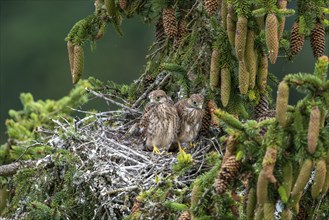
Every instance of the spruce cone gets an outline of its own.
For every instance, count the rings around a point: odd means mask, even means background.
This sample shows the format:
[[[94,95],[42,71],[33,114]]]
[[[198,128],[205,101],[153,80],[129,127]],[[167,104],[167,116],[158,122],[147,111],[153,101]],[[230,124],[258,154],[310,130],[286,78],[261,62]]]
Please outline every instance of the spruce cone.
[[[183,214],[182,212],[178,219],[179,220],[191,220],[191,216],[189,212],[188,211],[184,211]]]
[[[259,206],[263,206],[268,200],[268,187],[269,181],[265,174],[263,170],[262,170],[259,175],[258,177],[257,184],[257,188],[256,192],[257,198],[257,203]]]
[[[245,60],[247,65],[247,69],[249,73],[249,85],[252,90],[255,86],[257,70],[257,54],[254,48],[254,42],[255,38],[254,31],[250,30],[249,29],[247,36],[247,43],[246,47]]]
[[[247,18],[243,17],[238,17],[238,19],[236,27],[235,42],[235,47],[237,59],[240,61],[243,61],[244,59],[246,43],[247,35],[247,26],[248,22]]]
[[[316,150],[318,142],[319,132],[320,129],[321,115],[319,108],[316,105],[311,111],[309,122],[308,131],[308,138],[307,136],[308,144],[308,152],[311,154],[313,154]]]
[[[260,121],[264,119],[264,115],[266,115],[268,113],[269,109],[269,103],[266,96],[263,94],[261,94],[260,99],[258,103],[255,107],[254,111],[255,115],[255,119],[258,121]]]
[[[170,7],[168,7],[163,10],[162,18],[163,20],[163,25],[164,31],[169,38],[174,38],[177,34],[177,25],[176,16],[174,8]]]
[[[315,199],[319,196],[322,191],[324,184],[326,176],[327,169],[326,168],[326,161],[322,159],[318,161],[316,166],[314,180],[313,184],[311,188],[311,195],[313,199]]]
[[[234,179],[237,175],[241,165],[240,161],[237,161],[235,155],[233,155],[228,158],[227,159],[224,164],[222,164],[221,168],[215,181],[215,188],[218,194],[221,194],[225,192],[229,185],[230,181]]]
[[[73,84],[77,83],[79,80],[83,72],[84,66],[84,52],[83,48],[79,45],[75,45],[74,48],[74,52],[73,69],[72,74]]]
[[[239,64],[238,70],[239,82],[239,89],[241,94],[247,94],[249,85],[249,73],[247,69],[246,64],[244,61],[240,61]]]
[[[304,189],[311,175],[313,166],[313,163],[311,159],[305,159],[305,160],[302,165],[296,181],[292,191],[291,194],[291,196],[293,200],[297,199]]]
[[[319,58],[320,56],[324,55],[325,47],[325,30],[323,26],[320,22],[317,22],[315,26],[311,32],[310,40],[312,49],[313,50],[313,54],[315,58]]]
[[[223,27],[226,31],[227,29],[227,19],[226,21],[228,13],[228,8],[226,0],[222,0],[224,1],[221,1],[221,9],[220,13]]]
[[[119,0],[119,5],[122,10],[125,10],[127,6],[127,0]]]
[[[213,90],[217,87],[219,86],[219,74],[220,76],[219,70],[220,72],[219,65],[219,60],[220,52],[218,48],[214,49],[213,49],[211,58],[210,73],[210,88]]]
[[[256,190],[253,188],[251,188],[248,193],[247,202],[246,215],[247,219],[253,219],[256,206],[257,201],[256,200]]]
[[[223,106],[226,107],[228,104],[230,98],[231,86],[231,74],[228,68],[227,67],[223,67],[221,70],[221,84],[220,82],[221,88],[221,101]]]
[[[218,9],[218,1],[216,0],[204,0],[204,3],[205,9],[210,16],[211,16],[215,15]]]
[[[266,45],[267,45],[270,62],[273,64],[275,63],[278,55],[279,46],[278,31],[278,22],[277,18],[275,14],[272,13],[267,15],[266,20],[265,35],[266,33]]]
[[[227,32],[229,41],[231,46],[234,47],[235,47],[235,37],[236,29],[236,25],[233,19],[232,15],[228,14],[227,17],[226,21],[227,23]]]
[[[295,22],[292,27],[291,31],[290,42],[290,49],[291,55],[296,55],[301,51],[304,44],[304,35],[299,33],[299,23]]]
[[[281,127],[285,127],[286,123],[286,114],[288,107],[289,90],[289,86],[288,85],[285,81],[281,81],[278,87],[276,105],[276,117]]]
[[[275,210],[274,204],[272,203],[267,202],[269,203],[265,203],[264,208],[264,219],[267,220],[275,220],[274,216]]]
[[[210,128],[211,120],[211,111],[208,105],[205,108],[205,113],[202,120],[202,124],[201,126],[200,133],[204,135],[208,133]]]
[[[285,16],[282,16],[279,21],[278,24],[278,38],[279,40],[282,36],[284,29],[286,18]],[[279,0],[278,3],[278,8],[281,9],[286,9],[287,4],[287,0]]]

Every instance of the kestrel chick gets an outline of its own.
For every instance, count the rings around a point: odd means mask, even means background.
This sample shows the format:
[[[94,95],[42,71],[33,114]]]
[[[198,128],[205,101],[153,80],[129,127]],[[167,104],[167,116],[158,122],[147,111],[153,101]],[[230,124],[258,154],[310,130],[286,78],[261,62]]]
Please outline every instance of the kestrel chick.
[[[198,94],[193,94],[187,99],[183,99],[178,101],[175,105],[176,108],[180,119],[180,131],[178,137],[178,141],[184,143],[193,141],[197,136],[201,128],[203,115],[204,115],[203,105],[204,101],[204,97],[202,95]]]
[[[179,118],[176,109],[170,102],[169,98],[163,90],[155,90],[150,93],[149,96],[150,101],[145,108],[142,118],[140,122],[141,133],[145,137],[146,143],[146,147],[150,150],[158,151],[157,147],[167,150],[172,143],[177,139],[177,135],[179,128]]]

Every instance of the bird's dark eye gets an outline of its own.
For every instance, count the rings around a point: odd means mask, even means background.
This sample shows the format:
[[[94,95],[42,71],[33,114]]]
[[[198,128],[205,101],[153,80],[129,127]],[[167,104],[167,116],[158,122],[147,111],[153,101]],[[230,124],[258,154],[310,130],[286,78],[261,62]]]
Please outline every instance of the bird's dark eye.
[[[197,105],[197,102],[195,101],[192,102],[194,103],[192,104]]]
[[[158,100],[160,100],[161,96],[159,96],[155,98]]]

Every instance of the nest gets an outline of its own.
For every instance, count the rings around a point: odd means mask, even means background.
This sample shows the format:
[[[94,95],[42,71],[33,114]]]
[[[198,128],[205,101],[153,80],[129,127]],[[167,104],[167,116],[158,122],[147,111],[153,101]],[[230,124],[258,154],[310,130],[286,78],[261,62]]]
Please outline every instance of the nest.
[[[92,193],[95,204],[93,219],[121,219],[131,214],[136,196],[142,191],[144,191],[161,186],[163,180],[167,177],[173,175],[173,167],[177,162],[177,153],[174,152],[170,153],[156,154],[143,149],[143,143],[141,137],[129,134],[129,130],[133,125],[139,121],[142,112],[137,108],[124,107],[120,105],[122,109],[98,113],[85,112],[80,110],[75,110],[78,112],[88,113],[86,117],[81,119],[77,119],[73,124],[63,118],[58,120],[52,120],[56,125],[54,131],[46,131],[41,129],[37,132],[47,135],[47,145],[51,146],[55,149],[64,149],[69,151],[79,160],[75,166],[78,172],[74,175],[74,187],[77,192],[76,195],[82,195],[87,189]],[[216,135],[211,135],[212,138],[207,138],[203,136],[199,137],[194,146],[186,148],[186,153],[192,154],[193,162],[192,167],[182,175],[174,179],[175,188],[182,188],[187,187],[202,173],[209,171],[211,168],[205,161],[206,154],[214,149],[221,153],[220,145],[217,141]],[[92,90],[87,90],[96,96],[104,99],[108,102],[115,103],[117,102],[108,95],[102,94]],[[36,167],[46,163],[49,170],[49,163],[54,163],[53,158],[49,157],[45,163],[34,163]],[[16,211],[15,217],[20,218],[25,216],[24,208]],[[74,199],[79,203],[83,203],[85,199],[83,195]],[[156,209],[156,204],[150,208]]]

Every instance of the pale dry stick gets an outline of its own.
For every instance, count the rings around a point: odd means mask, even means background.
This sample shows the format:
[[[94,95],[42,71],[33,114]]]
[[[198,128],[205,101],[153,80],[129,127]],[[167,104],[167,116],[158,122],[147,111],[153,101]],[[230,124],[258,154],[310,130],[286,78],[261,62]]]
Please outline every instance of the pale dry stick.
[[[135,102],[132,106],[132,108],[137,108],[142,101],[145,100],[149,93],[156,88],[156,85],[159,88],[161,88],[166,82],[170,78],[171,74],[170,73],[166,75],[161,79],[161,78],[155,80],[155,82],[150,85],[146,90]],[[161,74],[160,72],[159,76]]]
[[[140,114],[142,113],[138,110],[133,108],[127,107],[129,106],[123,105],[123,104],[113,100],[108,97],[107,97],[103,94],[97,92],[87,88],[85,90],[90,93],[100,98],[105,99],[105,100],[110,102],[111,103],[118,106],[131,112],[136,114]]]

